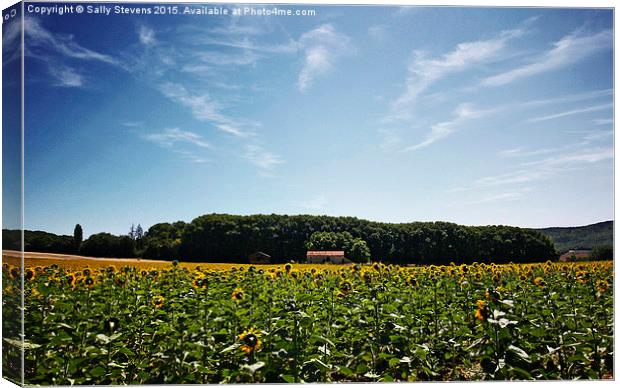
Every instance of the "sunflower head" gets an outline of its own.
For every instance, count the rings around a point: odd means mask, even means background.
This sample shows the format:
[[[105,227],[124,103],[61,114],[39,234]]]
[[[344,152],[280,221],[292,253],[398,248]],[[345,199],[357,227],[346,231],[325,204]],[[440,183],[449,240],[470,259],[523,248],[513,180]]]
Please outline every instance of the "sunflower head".
[[[581,270],[576,273],[576,280],[580,282],[581,283],[585,283],[588,281],[589,275],[587,271]]]
[[[478,308],[476,311],[475,315],[476,319],[480,321],[484,321],[487,317],[488,313],[486,307],[486,302],[483,300],[477,300],[477,304]]]
[[[197,289],[202,288],[206,288],[207,284],[207,279],[204,277],[198,277],[194,279],[192,283],[193,287]]]
[[[339,286],[340,292],[341,293],[344,295],[345,295],[349,294],[352,290],[352,286],[350,282],[346,281],[342,281]]]
[[[34,279],[35,277],[35,272],[33,268],[27,268],[25,272],[24,277],[26,281],[30,281]]]
[[[233,300],[239,302],[244,299],[245,294],[244,293],[243,289],[239,288],[237,288],[232,292],[231,297]]]
[[[152,303],[154,307],[158,309],[164,306],[165,298],[162,296],[160,295],[153,298]]]
[[[544,288],[546,285],[546,284],[542,277],[536,277],[534,280],[534,284],[540,287],[540,288]]]
[[[286,264],[285,267],[284,266],[286,272],[290,272],[292,268],[292,265],[290,264]]]
[[[609,287],[609,284],[604,280],[599,280],[598,282],[597,280],[596,286],[598,290],[601,294],[605,292]]]
[[[21,268],[19,267],[12,267],[9,272],[12,279],[17,279],[20,277],[21,273]]]
[[[75,274],[74,273],[70,273],[66,275],[64,281],[65,279],[65,284],[75,287],[77,278]]]
[[[418,283],[416,278],[414,276],[410,276],[407,280],[408,284],[414,287],[417,286]]]
[[[89,276],[85,278],[84,283],[87,288],[92,289],[95,283],[93,278]]]
[[[260,335],[255,329],[245,330],[242,334],[240,334],[238,338],[241,343],[240,349],[244,352],[249,354],[250,353],[261,348],[262,343],[260,339]]]

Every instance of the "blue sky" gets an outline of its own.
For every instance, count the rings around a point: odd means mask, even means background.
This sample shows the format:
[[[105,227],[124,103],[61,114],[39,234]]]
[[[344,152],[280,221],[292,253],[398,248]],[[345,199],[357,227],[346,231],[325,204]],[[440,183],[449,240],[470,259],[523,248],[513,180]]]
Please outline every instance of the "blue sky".
[[[70,234],[76,222],[83,225],[86,235],[102,231],[125,233],[133,222],[147,227],[158,222],[191,219],[211,212],[345,215],[386,222],[447,221],[470,225],[504,224],[528,227],[580,225],[613,219],[613,23],[611,10],[571,9],[330,7],[313,5],[316,16],[297,17],[231,16],[92,15],[26,16],[26,56],[25,228]]]

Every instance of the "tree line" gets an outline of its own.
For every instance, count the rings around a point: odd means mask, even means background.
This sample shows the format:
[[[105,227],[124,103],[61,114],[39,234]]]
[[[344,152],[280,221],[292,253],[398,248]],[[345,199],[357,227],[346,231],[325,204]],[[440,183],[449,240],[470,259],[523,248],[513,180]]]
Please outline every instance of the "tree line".
[[[341,217],[302,215],[256,215],[244,216],[224,214],[209,214],[198,217],[190,222],[159,223],[150,227],[146,233],[133,227],[127,235],[117,236],[107,233],[94,234],[78,245],[75,241],[82,228],[72,236],[59,236],[46,234],[49,243],[39,244],[41,239],[31,240],[38,232],[26,233],[26,250],[47,251],[54,248],[56,253],[76,253],[76,246],[79,254],[102,257],[141,257],[149,259],[212,262],[246,262],[249,254],[259,251],[269,254],[274,262],[305,261],[307,248],[336,239],[323,233],[347,234],[345,241],[361,253],[361,257],[369,255],[371,260],[397,264],[437,264],[483,262],[526,262],[552,260],[558,257],[551,239],[536,230],[507,226],[466,226],[445,222],[382,223],[350,217]]]

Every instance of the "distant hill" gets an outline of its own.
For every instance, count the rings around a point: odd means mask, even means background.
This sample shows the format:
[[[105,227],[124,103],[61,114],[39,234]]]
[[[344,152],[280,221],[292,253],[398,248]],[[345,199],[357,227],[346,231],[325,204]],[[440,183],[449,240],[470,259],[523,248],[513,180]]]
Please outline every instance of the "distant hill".
[[[557,250],[563,252],[573,249],[591,249],[596,246],[605,245],[613,245],[613,221],[606,221],[585,226],[573,227],[555,227],[536,229],[538,231],[550,237],[553,241]]]

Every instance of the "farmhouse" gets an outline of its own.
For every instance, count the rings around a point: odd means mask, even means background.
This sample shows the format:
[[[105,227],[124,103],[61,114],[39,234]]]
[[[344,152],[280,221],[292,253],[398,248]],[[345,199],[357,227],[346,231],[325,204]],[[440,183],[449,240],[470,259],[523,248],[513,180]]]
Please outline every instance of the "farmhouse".
[[[585,259],[589,258],[591,254],[591,250],[570,250],[563,254],[559,257],[559,261],[564,262],[579,260]]]
[[[259,251],[253,253],[248,256],[249,263],[254,264],[269,264],[271,261],[271,256],[263,252]]]
[[[345,251],[307,251],[307,263],[312,264],[348,264],[352,262],[345,257]]]

